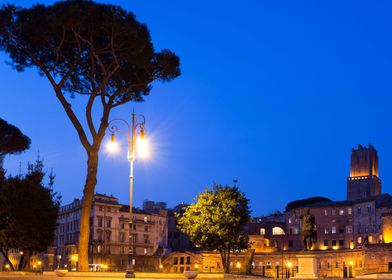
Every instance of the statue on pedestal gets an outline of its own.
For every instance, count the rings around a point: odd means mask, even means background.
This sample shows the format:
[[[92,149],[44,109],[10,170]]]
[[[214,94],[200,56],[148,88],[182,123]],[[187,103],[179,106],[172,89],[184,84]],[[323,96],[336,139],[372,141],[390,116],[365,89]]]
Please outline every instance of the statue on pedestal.
[[[315,221],[315,217],[311,214],[309,209],[306,209],[304,214],[302,217],[302,235],[304,246],[304,251],[308,251],[311,250],[312,246],[317,240],[317,229]]]

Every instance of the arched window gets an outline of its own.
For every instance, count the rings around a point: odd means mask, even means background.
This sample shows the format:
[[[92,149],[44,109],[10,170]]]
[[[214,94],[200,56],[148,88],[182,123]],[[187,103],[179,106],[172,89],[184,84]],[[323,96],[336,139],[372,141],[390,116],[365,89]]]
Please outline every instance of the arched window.
[[[275,235],[285,235],[285,234],[284,230],[280,227],[273,227],[272,230],[272,234]]]

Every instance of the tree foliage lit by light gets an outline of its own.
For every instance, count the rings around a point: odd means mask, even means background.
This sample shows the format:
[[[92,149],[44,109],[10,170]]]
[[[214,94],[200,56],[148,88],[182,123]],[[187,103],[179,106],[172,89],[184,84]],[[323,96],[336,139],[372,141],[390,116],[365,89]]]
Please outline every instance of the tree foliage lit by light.
[[[207,250],[216,250],[220,253],[223,266],[226,273],[230,273],[230,256],[231,252],[241,251],[249,248],[249,239],[247,234],[244,229],[250,218],[249,201],[241,191],[236,187],[214,185],[212,190],[208,189],[198,195],[195,203],[187,207],[184,213],[180,218],[178,222],[179,228],[189,236],[191,240],[195,245]]]

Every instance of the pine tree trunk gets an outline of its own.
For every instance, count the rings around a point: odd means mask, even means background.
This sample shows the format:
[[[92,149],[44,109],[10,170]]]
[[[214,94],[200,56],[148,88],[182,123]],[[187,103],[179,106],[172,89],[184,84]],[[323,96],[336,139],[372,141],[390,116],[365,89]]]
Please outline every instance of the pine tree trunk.
[[[88,153],[87,168],[87,174],[85,183],[84,190],[82,205],[82,209],[80,221],[79,246],[78,259],[78,271],[88,271],[88,251],[89,247],[90,227],[90,218],[91,210],[95,187],[97,182],[98,156],[98,148],[92,147]]]

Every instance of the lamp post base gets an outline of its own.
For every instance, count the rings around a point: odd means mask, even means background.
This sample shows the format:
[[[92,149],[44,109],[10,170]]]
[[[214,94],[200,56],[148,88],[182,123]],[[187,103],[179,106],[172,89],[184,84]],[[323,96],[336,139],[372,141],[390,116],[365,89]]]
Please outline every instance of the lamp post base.
[[[125,278],[135,278],[135,274],[133,270],[127,270],[125,274]]]

